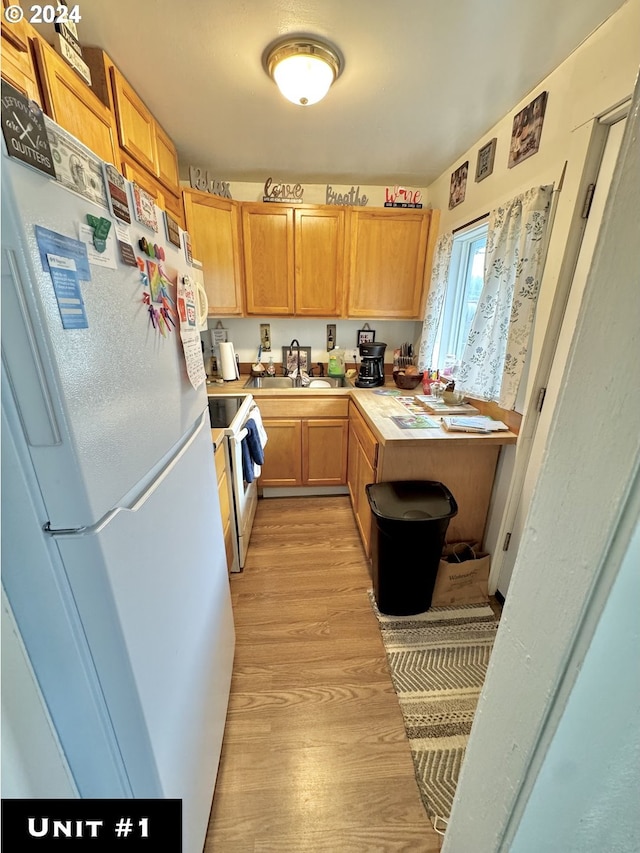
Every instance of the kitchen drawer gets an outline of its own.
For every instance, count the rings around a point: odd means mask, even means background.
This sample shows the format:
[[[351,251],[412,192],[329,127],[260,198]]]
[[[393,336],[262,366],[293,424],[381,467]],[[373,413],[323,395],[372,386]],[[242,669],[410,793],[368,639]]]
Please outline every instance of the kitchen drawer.
[[[269,418],[285,417],[290,418],[347,417],[349,410],[349,401],[347,396],[335,397],[326,396],[320,397],[309,397],[309,391],[301,390],[295,396],[291,395],[280,397],[257,397],[262,416]]]
[[[355,404],[351,403],[349,413],[350,424],[355,432],[360,443],[363,451],[369,463],[375,468],[377,464],[378,442],[374,435],[371,431],[359,410],[356,408]]]

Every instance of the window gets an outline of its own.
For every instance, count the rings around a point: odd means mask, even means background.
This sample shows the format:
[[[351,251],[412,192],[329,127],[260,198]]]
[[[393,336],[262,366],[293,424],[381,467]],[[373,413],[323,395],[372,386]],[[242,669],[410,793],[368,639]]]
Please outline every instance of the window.
[[[472,320],[482,291],[488,222],[456,234],[454,238],[449,272],[449,276],[440,325],[434,350],[433,365],[442,371],[453,369],[460,363]]]

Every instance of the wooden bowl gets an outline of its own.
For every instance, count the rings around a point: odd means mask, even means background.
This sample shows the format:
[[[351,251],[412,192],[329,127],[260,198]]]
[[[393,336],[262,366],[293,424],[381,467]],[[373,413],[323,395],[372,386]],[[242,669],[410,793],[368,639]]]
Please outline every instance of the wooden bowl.
[[[401,371],[394,371],[392,376],[397,387],[403,390],[413,390],[422,382],[423,374],[422,372],[408,374]]]

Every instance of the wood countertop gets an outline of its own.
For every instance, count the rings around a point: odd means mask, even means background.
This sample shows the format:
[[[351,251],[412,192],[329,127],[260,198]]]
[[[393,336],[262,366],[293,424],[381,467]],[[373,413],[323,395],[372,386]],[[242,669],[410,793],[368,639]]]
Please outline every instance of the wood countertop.
[[[398,400],[398,396],[389,396],[378,394],[373,390],[354,392],[351,399],[362,414],[380,442],[385,445],[401,442],[408,445],[422,446],[425,441],[449,442],[454,440],[458,445],[483,443],[497,445],[512,444],[517,441],[517,435],[509,430],[489,434],[448,432],[439,423],[439,416],[430,414],[425,409],[424,414],[432,421],[439,424],[436,428],[416,429],[402,429],[391,418],[410,414]],[[415,397],[412,392],[403,392],[402,397]]]
[[[424,446],[424,441],[455,442],[459,445],[474,445],[478,443],[497,445],[515,444],[517,440],[517,434],[508,430],[491,434],[457,433],[448,432],[442,427],[414,430],[401,428],[390,418],[409,414],[402,404],[397,401],[397,395],[376,394],[376,390],[360,389],[353,386],[346,387],[308,390],[293,389],[248,389],[244,387],[248,377],[242,377],[238,380],[227,381],[222,384],[207,384],[207,395],[212,396],[228,394],[251,393],[258,402],[261,397],[283,397],[304,395],[304,398],[334,396],[348,396],[357,407],[380,442],[385,445],[403,442],[404,445]],[[384,385],[385,390],[398,390],[392,380],[388,378]],[[399,396],[413,398],[415,393],[406,391]],[[425,414],[434,421],[438,421],[438,416],[428,414],[425,409]]]

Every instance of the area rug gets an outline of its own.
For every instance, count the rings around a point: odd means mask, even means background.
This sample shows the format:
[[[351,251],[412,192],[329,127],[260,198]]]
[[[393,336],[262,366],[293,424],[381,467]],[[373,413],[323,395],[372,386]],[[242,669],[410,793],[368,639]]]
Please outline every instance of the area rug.
[[[416,777],[423,804],[437,831],[442,831],[448,819],[476,707],[485,676],[499,621],[489,605],[470,605],[434,608],[415,616],[387,616],[379,612],[372,591],[368,591],[372,607],[378,619],[392,680],[401,708],[414,763]]]

